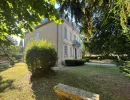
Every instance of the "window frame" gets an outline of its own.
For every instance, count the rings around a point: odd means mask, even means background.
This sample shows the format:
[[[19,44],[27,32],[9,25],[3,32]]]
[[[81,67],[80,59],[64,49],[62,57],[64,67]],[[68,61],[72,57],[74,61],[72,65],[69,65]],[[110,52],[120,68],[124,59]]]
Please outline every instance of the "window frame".
[[[72,57],[72,47],[70,47],[70,57]]]
[[[67,29],[68,28],[64,27],[64,38],[67,39]]]
[[[70,31],[70,41],[72,41],[72,33]]]
[[[68,55],[68,48],[66,44],[64,47],[64,57],[67,57]]]

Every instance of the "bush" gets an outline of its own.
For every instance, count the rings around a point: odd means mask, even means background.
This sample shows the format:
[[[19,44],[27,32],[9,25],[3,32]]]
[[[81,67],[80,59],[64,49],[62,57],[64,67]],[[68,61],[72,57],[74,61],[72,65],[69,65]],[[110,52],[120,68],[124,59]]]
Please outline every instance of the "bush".
[[[52,44],[51,42],[46,42],[48,41],[41,39],[43,40],[37,40],[39,41],[33,40],[31,40],[28,44],[25,51],[25,61],[28,66],[29,71],[31,71],[34,76],[41,73],[43,74],[49,72],[53,66],[55,66],[57,59],[57,54],[56,50]]]
[[[84,60],[65,60],[66,67],[67,66],[74,66],[83,65],[84,64]]]
[[[124,65],[123,66],[119,66],[119,68],[121,71],[122,72],[129,74],[130,74],[130,61],[126,61]]]
[[[12,61],[11,60],[10,65],[14,66],[16,64],[14,63],[16,62]]]
[[[82,59],[86,62],[89,62],[89,58],[85,57]]]
[[[15,57],[16,60],[20,60],[23,56],[22,54],[17,54],[12,56]]]

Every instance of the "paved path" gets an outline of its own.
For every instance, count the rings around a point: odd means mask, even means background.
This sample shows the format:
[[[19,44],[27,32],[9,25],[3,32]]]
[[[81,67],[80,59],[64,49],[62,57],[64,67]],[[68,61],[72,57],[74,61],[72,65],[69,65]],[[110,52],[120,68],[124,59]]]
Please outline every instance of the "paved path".
[[[84,64],[89,65],[96,65],[109,67],[113,67],[114,66],[115,68],[116,65],[115,64],[105,63],[101,63],[97,62],[99,63],[95,62],[87,62]]]

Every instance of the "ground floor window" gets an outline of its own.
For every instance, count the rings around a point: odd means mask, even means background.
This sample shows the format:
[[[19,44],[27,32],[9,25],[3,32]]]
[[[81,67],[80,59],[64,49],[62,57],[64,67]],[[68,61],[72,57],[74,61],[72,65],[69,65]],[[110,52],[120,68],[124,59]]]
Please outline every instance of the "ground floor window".
[[[79,54],[80,52],[80,57],[82,57],[82,51],[83,50],[79,49],[80,50]]]
[[[64,57],[67,57],[68,55],[67,49],[67,45],[65,45],[64,48]]]
[[[70,47],[70,57],[72,57],[72,47]]]

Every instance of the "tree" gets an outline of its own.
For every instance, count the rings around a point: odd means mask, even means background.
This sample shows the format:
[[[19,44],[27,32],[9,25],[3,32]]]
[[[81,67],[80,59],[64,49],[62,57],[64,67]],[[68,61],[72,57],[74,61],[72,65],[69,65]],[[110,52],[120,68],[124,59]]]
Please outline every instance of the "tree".
[[[40,24],[41,20],[46,17],[50,19],[51,20],[53,20],[58,23],[62,22],[58,13],[54,6],[54,5],[56,2],[61,5],[59,6],[61,7],[60,11],[61,13],[62,11],[61,16],[64,11],[65,10],[69,10],[72,18],[74,17],[77,24],[79,24],[81,32],[85,33],[86,38],[87,37],[91,37],[93,34],[93,26],[92,21],[93,23],[93,17],[95,16],[93,12],[97,11],[100,15],[100,11],[105,10],[104,17],[107,20],[109,17],[110,12],[115,12],[113,13],[118,14],[119,12],[120,18],[120,22],[119,22],[124,30],[127,32],[129,31],[130,17],[130,0],[37,0],[1,0],[0,3],[0,21],[1,19],[0,28],[0,41],[1,43],[5,41],[2,41],[5,39],[7,35],[18,35],[18,33],[20,37],[24,37],[25,30],[30,32],[32,31],[34,26],[38,24]],[[127,34],[128,36],[130,35],[128,34]]]
[[[6,35],[6,39],[2,41],[4,42],[0,43],[0,56],[5,57],[7,57],[9,61],[13,64],[14,64],[14,60],[12,56],[13,55],[17,53],[18,53],[18,51],[15,45],[16,45],[17,41],[12,37],[8,35],[7,37]]]
[[[100,15],[100,16],[94,18],[94,20],[93,24],[96,30],[95,34],[94,32],[94,37],[90,39],[90,42],[88,42],[84,41],[84,42],[90,53],[97,54],[109,55],[110,54],[122,55],[122,57],[125,53],[128,56],[130,56],[130,51],[129,53],[130,45],[130,39],[125,35],[123,30],[122,29],[121,25],[119,24],[120,18],[119,20],[119,15],[115,15],[115,17],[112,16],[114,15],[112,12],[110,16],[104,24],[104,20],[101,14]],[[103,24],[103,25],[101,24],[102,22]],[[129,34],[130,34],[130,33],[126,33]],[[102,13],[103,15],[103,12]]]
[[[82,42],[82,58],[84,58],[86,53],[86,48],[84,44]]]
[[[31,32],[34,28],[34,26],[38,25],[45,17],[48,18],[50,19],[48,20],[53,20],[58,23],[62,22],[61,21],[56,9],[55,10],[54,3],[57,1],[55,0],[22,0],[1,0],[0,3],[0,21],[1,19],[0,26],[0,43],[5,42],[2,40],[5,40],[7,35],[16,35],[20,37],[24,37],[24,33],[27,31]]]
[[[113,12],[114,13],[113,18],[114,16],[114,15],[119,14],[120,19],[119,24],[121,24],[123,30],[127,33],[129,31],[130,31],[129,27],[130,23],[130,0],[63,0],[65,1],[61,0],[57,0],[61,7],[60,12],[63,13],[64,13],[64,10],[66,10],[69,12],[67,13],[66,14],[66,18],[68,15],[68,13],[71,13],[71,18],[73,18],[74,17],[76,22],[79,23],[80,23],[81,27],[80,25],[81,32],[85,33],[85,35],[87,38],[93,36],[93,33],[96,32],[92,29],[94,29],[93,23],[93,19],[95,16],[95,12],[99,14],[100,15],[102,11],[105,11],[103,15],[104,19],[104,23],[110,16],[111,12]],[[127,36],[130,36],[130,34],[127,34]]]

